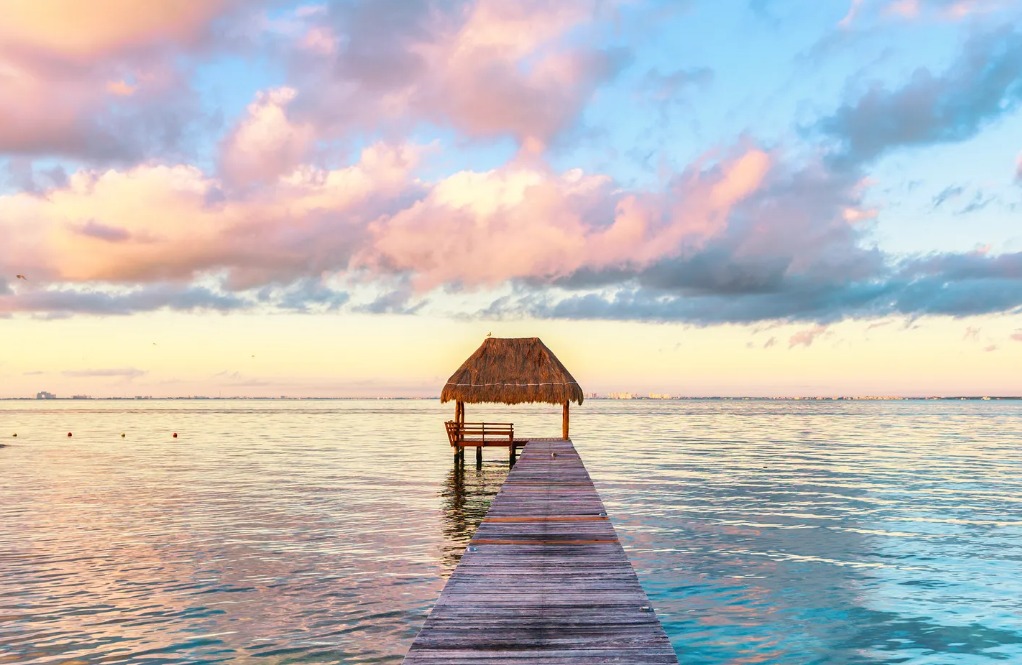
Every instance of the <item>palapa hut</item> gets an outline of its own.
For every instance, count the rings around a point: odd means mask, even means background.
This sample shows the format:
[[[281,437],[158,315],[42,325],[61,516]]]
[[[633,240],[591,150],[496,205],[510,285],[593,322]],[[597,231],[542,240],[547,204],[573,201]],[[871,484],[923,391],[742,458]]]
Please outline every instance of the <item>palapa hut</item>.
[[[581,405],[584,398],[582,389],[564,366],[538,337],[526,338],[487,338],[448,380],[441,393],[441,402],[456,401],[455,422],[464,424],[464,404],[485,402],[510,404],[531,403],[550,403],[563,405],[562,437],[567,440],[569,433],[569,403],[573,401]]]

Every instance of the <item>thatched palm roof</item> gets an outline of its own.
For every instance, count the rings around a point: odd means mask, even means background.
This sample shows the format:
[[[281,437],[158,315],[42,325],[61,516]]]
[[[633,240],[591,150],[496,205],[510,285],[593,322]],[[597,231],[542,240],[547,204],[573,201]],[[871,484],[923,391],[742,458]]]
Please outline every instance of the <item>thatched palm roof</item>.
[[[450,378],[442,390],[441,402],[454,400],[469,403],[492,402],[510,404],[541,402],[559,404],[572,401],[583,403],[583,393],[579,385],[564,366],[539,338],[487,338]]]

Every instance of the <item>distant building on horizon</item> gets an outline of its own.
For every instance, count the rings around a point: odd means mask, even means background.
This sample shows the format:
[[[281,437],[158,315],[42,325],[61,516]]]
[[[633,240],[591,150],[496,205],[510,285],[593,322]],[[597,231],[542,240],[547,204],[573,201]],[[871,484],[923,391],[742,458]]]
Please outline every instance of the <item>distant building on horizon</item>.
[[[45,391],[41,391],[36,394],[36,399],[56,399],[56,395],[52,393]]]

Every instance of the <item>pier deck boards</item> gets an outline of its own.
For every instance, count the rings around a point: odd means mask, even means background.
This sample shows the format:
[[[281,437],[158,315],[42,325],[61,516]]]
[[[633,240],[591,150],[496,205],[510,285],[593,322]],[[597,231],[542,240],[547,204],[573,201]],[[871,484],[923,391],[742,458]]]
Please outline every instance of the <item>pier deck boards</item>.
[[[405,658],[405,665],[448,663],[507,663],[549,665],[564,663],[627,663],[678,664],[678,660],[620,544],[595,487],[570,440],[531,439],[494,500],[470,544]]]

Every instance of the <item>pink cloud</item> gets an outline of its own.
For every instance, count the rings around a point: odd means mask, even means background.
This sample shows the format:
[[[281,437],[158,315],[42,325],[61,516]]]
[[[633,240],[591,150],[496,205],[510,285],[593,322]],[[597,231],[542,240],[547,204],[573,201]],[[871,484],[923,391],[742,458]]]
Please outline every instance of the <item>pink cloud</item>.
[[[1022,342],[1022,329],[1017,329],[1010,335],[1010,339],[1017,341]]]
[[[726,227],[730,208],[749,195],[762,183],[771,162],[767,154],[752,148],[730,160],[706,169],[691,168],[678,177],[667,195],[616,193],[609,178],[575,171],[559,174],[518,165],[499,171],[458,173],[436,184],[425,199],[391,217],[377,220],[371,225],[372,243],[358,258],[366,266],[415,274],[415,286],[422,291],[450,281],[473,286],[493,285],[509,279],[527,277],[552,278],[566,276],[583,267],[595,269],[629,265],[637,268],[701,245]],[[614,210],[609,222],[601,221],[601,210]]]
[[[306,95],[304,110],[322,132],[340,134],[355,126],[380,128],[424,121],[452,126],[472,138],[511,136],[529,153],[541,152],[551,139],[568,128],[599,84],[618,70],[617,56],[567,37],[593,22],[602,10],[598,0],[565,0],[561,2],[481,0],[467,4],[427,3],[412,6],[374,2],[337,12],[308,14],[299,18],[306,27],[292,40],[295,87]]]
[[[193,166],[147,164],[124,170],[80,171],[41,197],[25,193],[0,196],[0,231],[11,240],[10,254],[33,268],[40,281],[78,283],[185,282],[219,274],[233,290],[325,274],[410,275],[418,292],[453,283],[485,288],[515,278],[555,279],[585,268],[640,267],[702,247],[727,229],[731,209],[757,193],[772,168],[771,156],[753,147],[717,163],[699,162],[677,176],[666,192],[620,192],[609,177],[572,170],[563,173],[515,162],[495,171],[457,173],[430,184],[414,177],[423,148],[377,144],[364,150],[355,165],[323,170],[299,162],[297,149],[277,168],[264,164],[273,155],[304,146],[281,111],[292,98],[289,90],[264,94],[225,144],[225,168],[232,178],[262,181],[260,188],[233,190]]]
[[[915,19],[925,14],[932,14],[944,20],[958,21],[975,14],[985,13],[997,10],[1004,5],[1003,0],[893,0],[886,5],[884,12],[908,19]]]
[[[863,0],[851,0],[845,16],[839,21],[838,26],[845,29],[849,28],[863,17],[877,11],[882,15],[905,20],[917,20],[927,18],[932,18],[943,21],[960,21],[974,15],[991,13],[1012,5],[1004,0],[887,0],[877,3],[868,3]]]
[[[235,183],[266,182],[290,171],[304,159],[315,139],[315,129],[307,123],[293,123],[287,115],[288,107],[296,95],[295,89],[285,87],[259,93],[256,100],[248,106],[246,115],[226,138],[221,146],[221,167],[228,180]]]
[[[416,187],[409,173],[419,159],[416,148],[378,144],[364,150],[358,162],[345,168],[322,170],[304,167],[243,198],[223,199],[219,182],[191,166],[142,165],[129,169],[74,173],[66,186],[49,189],[44,196],[17,194],[0,196],[0,235],[9,240],[9,256],[30,267],[37,283],[135,283],[169,281],[188,282],[211,274],[222,275],[231,289],[246,288],[276,281],[286,283],[306,277],[347,270],[349,256],[362,245],[367,224]]]
[[[210,23],[240,5],[236,0],[213,0],[209,2],[131,2],[123,0],[100,0],[96,2],[12,0],[4,5],[0,31],[0,113],[0,151],[29,154],[62,154],[106,159],[128,159],[146,152],[147,144],[167,154],[182,122],[197,108],[175,56],[185,50],[198,47],[209,38]]]
[[[963,336],[963,340],[972,341],[978,341],[981,329],[977,327],[967,327],[965,332]]]
[[[821,336],[825,334],[827,330],[827,326],[816,325],[811,328],[797,332],[789,338],[789,349],[799,346],[809,347]]]

